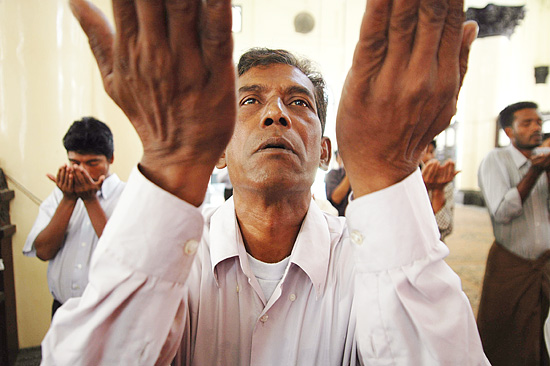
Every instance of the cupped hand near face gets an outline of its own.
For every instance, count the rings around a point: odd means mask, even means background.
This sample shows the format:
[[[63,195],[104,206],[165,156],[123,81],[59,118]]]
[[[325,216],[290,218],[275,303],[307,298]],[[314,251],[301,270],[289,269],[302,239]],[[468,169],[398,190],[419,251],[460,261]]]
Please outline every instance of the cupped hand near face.
[[[533,166],[534,167],[541,170],[550,171],[550,154],[539,154],[537,155],[533,155],[530,160]]]
[[[102,184],[105,179],[105,176],[101,175],[96,182],[85,169],[77,165],[73,165],[74,177],[74,191],[77,196],[83,200],[88,200],[96,198],[96,194],[101,187]]]
[[[437,189],[442,190],[449,183],[450,183],[459,172],[455,170],[455,164],[452,160],[447,160],[444,164],[440,164],[439,160],[433,159],[426,163],[422,171],[422,176],[425,184],[428,190],[432,190]]]
[[[65,164],[58,169],[57,176],[50,174],[46,174],[49,179],[55,183],[58,188],[62,191],[65,198],[73,200],[77,200],[77,196],[74,191],[74,173],[73,168]]]

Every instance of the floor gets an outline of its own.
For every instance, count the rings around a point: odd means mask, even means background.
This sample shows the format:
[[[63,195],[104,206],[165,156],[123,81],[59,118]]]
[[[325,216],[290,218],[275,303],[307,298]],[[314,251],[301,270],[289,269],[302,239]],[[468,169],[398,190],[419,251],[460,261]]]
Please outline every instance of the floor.
[[[486,208],[472,205],[466,205],[458,204],[455,208],[455,220],[453,233],[447,237],[446,242],[450,250],[450,254],[446,259],[447,262],[460,277],[462,281],[463,289],[470,301],[475,315],[477,315],[481,286],[485,268],[485,262],[489,248],[493,241],[492,229],[489,216]],[[40,347],[35,348],[25,349],[20,351],[15,366],[39,366],[40,362]]]
[[[455,220],[453,232],[446,238],[446,242],[450,250],[450,254],[446,259],[447,262],[460,277],[462,281],[463,289],[470,301],[475,315],[477,315],[482,283],[488,251],[494,240],[489,214],[486,208],[472,205],[462,205],[458,204],[455,208]]]

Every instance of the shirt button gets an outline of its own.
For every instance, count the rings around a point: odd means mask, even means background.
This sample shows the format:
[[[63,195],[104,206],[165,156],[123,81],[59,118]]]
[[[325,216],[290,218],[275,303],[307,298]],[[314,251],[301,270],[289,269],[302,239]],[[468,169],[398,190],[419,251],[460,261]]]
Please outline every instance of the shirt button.
[[[186,242],[184,248],[184,253],[187,255],[192,255],[196,253],[197,249],[199,244],[197,240],[191,239]]]
[[[351,234],[351,238],[352,242],[358,245],[361,245],[363,242],[363,236],[360,232],[355,230]]]
[[[78,284],[73,284],[72,286],[72,290],[73,289],[77,290],[81,288],[80,287]]]
[[[238,293],[240,290],[238,284],[236,287],[236,292]]]
[[[263,316],[260,318],[260,320],[263,324],[264,323],[268,320],[268,316],[267,314]]]
[[[85,247],[87,245],[86,242],[82,242],[81,245],[83,247]]]
[[[294,294],[290,294],[289,296],[289,300],[292,302],[294,302],[296,299],[296,295]]]
[[[81,269],[82,267],[82,265],[81,264],[77,264],[76,267],[77,269]]]

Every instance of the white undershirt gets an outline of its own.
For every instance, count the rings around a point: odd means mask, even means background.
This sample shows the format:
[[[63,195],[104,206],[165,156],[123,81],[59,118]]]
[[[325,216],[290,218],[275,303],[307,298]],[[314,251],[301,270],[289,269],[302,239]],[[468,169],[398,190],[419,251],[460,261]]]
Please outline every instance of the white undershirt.
[[[276,263],[266,263],[256,259],[247,253],[251,269],[257,279],[266,299],[270,299],[270,298],[283,276],[287,266],[288,266],[290,257],[287,257],[281,261]]]

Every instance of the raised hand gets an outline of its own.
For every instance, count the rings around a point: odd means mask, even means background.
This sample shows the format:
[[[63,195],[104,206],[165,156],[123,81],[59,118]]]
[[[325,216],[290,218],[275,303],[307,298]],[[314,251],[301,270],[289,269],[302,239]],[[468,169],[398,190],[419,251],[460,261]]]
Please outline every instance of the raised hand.
[[[451,182],[454,178],[459,172],[455,170],[455,164],[452,160],[447,160],[444,164],[440,164],[436,159],[434,159],[427,162],[422,171],[423,180],[428,190],[443,190],[446,185]]]
[[[342,94],[338,112],[336,129],[339,147],[356,197],[387,187],[400,181],[417,169],[422,152],[427,144],[439,133],[446,128],[455,112],[458,95],[466,70],[470,46],[476,35],[477,27],[475,23],[464,23],[463,0],[368,0],[361,28],[360,38],[355,51],[352,67],[347,77]]]
[[[74,191],[74,173],[73,168],[64,163],[58,170],[57,176],[53,176],[52,174],[46,174],[49,179],[55,183],[58,188],[62,191],[65,198],[67,199],[76,201],[77,197],[78,198]]]
[[[89,39],[90,45],[98,64],[106,91],[130,119],[142,141],[144,152],[140,165],[142,172],[152,181],[163,188],[195,205],[199,205],[204,198],[209,178],[216,162],[227,144],[232,134],[236,117],[235,72],[232,60],[231,0],[113,0],[114,17],[117,31],[113,31],[101,12],[86,0],[70,0],[71,8]]]
[[[530,159],[533,167],[541,171],[550,171],[550,154],[538,154],[537,155],[533,155]]]

